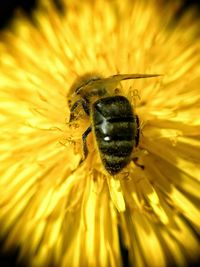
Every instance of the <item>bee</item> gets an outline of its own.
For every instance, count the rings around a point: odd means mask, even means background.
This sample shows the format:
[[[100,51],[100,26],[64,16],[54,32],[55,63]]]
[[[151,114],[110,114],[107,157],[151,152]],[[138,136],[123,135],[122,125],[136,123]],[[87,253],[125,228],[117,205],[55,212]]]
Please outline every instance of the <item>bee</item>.
[[[71,123],[78,118],[81,108],[84,112],[90,118],[91,124],[83,134],[82,137],[83,151],[84,157],[81,162],[86,159],[88,154],[87,139],[89,133],[93,132],[97,145],[101,160],[107,172],[112,176],[117,174],[132,160],[131,155],[134,149],[138,146],[140,133],[139,130],[139,118],[134,112],[132,105],[125,96],[117,94],[119,85],[121,81],[131,79],[147,78],[159,76],[158,74],[119,74],[104,78],[98,75],[92,74],[86,74],[75,81],[69,91],[68,98],[68,102],[70,109],[70,116],[69,123]],[[138,164],[139,166],[144,167]]]

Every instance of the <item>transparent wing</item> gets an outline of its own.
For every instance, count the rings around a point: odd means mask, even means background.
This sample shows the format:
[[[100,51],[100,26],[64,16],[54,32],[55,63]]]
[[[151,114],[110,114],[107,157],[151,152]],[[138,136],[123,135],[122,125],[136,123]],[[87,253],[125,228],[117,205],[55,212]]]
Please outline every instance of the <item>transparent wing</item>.
[[[114,75],[104,79],[107,80],[111,80],[120,82],[120,81],[124,80],[133,79],[148,78],[159,76],[161,76],[161,74],[116,74],[118,75]]]
[[[86,86],[88,90],[91,88],[100,88],[104,87],[109,90],[109,89],[114,88],[118,85],[118,83],[122,81],[123,80],[133,79],[148,78],[160,76],[162,76],[162,74],[119,74],[111,76],[110,76],[106,78],[102,78],[98,80],[92,81],[88,84]]]

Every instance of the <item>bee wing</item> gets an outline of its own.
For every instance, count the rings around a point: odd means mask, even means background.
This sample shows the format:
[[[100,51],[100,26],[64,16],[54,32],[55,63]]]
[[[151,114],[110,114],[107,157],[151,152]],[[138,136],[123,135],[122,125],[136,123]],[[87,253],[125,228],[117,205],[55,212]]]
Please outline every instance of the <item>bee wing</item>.
[[[118,86],[119,80],[114,78],[113,77],[113,76],[110,77],[106,78],[102,78],[98,80],[93,81],[92,80],[89,84],[85,85],[85,89],[86,87],[88,91],[95,88],[98,89],[107,88],[105,89],[109,91],[111,89],[116,88],[117,84]]]
[[[116,88],[117,85],[123,80],[133,79],[148,78],[154,77],[161,76],[161,74],[118,74],[116,75],[110,76],[106,78],[102,78],[97,80],[91,81],[89,84],[85,85],[85,88],[87,88],[87,90],[93,89],[94,87],[97,88],[101,88],[105,87],[107,90],[111,89]]]
[[[123,80],[133,79],[148,78],[159,76],[161,76],[161,74],[116,74],[118,75],[114,75],[107,78],[105,78],[105,80],[109,80],[109,82],[113,81],[114,82],[119,82]]]

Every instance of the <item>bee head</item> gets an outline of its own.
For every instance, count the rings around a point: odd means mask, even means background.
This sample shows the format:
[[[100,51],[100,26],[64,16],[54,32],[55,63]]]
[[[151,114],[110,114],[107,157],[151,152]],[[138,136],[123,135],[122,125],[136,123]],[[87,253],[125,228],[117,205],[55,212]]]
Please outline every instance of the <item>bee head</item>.
[[[70,108],[71,108],[77,100],[81,98],[88,99],[89,99],[91,91],[91,87],[94,81],[101,80],[102,78],[99,74],[93,73],[87,73],[82,76],[77,78],[72,85],[67,96],[69,109]]]

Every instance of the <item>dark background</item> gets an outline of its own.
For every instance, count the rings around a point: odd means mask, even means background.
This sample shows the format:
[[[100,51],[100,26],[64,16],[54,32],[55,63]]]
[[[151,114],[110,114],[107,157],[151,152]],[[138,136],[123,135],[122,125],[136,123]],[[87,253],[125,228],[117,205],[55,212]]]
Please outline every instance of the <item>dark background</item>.
[[[14,14],[14,11],[18,8],[22,8],[27,15],[27,16],[31,17],[31,13],[33,9],[37,7],[37,2],[42,0],[0,0],[0,29],[4,28],[8,25]],[[200,1],[198,0],[182,0],[182,5],[180,9],[177,13],[177,17],[178,19],[181,15],[183,13],[191,6],[195,5],[200,15]],[[50,1],[54,2],[56,8],[61,12],[62,12],[62,0],[52,0]],[[170,1],[174,1],[172,0],[163,0],[167,2]]]
[[[37,7],[37,0],[0,0],[0,30],[6,29],[14,16],[14,13],[16,9],[21,8],[30,19],[31,19],[31,14],[33,10]],[[17,264],[16,261],[18,253],[18,249],[5,253],[3,251],[3,245],[4,241],[0,239],[0,267],[25,267],[25,265],[23,264]],[[198,13],[200,17],[200,1],[196,0],[183,0],[181,8],[178,10],[176,15],[175,20],[179,20],[179,19],[186,10],[192,6],[195,5]],[[128,253],[125,248],[121,247],[123,253],[124,263],[125,267],[128,267],[128,258],[127,260]],[[60,0],[51,0],[54,2],[56,8],[57,8],[58,12],[62,12],[62,1]],[[189,266],[198,266],[198,264],[192,264]]]

